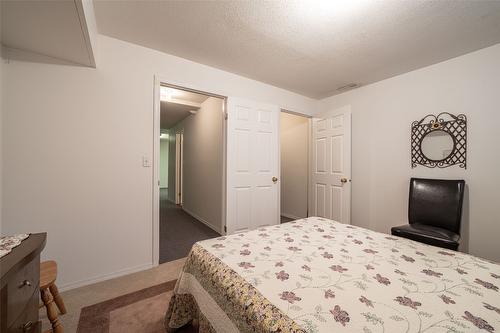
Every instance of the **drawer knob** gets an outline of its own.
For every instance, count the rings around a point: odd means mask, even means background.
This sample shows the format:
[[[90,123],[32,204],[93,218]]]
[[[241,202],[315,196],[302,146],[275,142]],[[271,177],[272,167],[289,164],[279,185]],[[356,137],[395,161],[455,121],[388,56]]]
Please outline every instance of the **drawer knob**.
[[[25,280],[21,282],[19,286],[19,288],[22,288],[26,286],[29,287],[33,284],[28,280]]]
[[[29,332],[33,329],[34,325],[33,322],[29,321],[23,325],[22,324],[22,328],[23,332]]]

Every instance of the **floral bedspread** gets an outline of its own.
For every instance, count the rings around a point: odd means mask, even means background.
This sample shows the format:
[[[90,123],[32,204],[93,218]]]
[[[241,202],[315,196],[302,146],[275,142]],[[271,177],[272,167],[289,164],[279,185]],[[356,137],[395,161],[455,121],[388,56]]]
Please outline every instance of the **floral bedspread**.
[[[500,332],[500,265],[466,254],[447,250],[321,218],[313,217],[253,231],[199,242],[193,248],[185,268],[200,280],[210,280],[201,283],[239,331],[360,332]],[[203,272],[194,268],[200,261],[204,266]],[[231,305],[240,302],[239,310]],[[228,284],[217,289],[219,283]],[[189,293],[188,287],[181,291]],[[170,304],[181,308],[180,304]]]

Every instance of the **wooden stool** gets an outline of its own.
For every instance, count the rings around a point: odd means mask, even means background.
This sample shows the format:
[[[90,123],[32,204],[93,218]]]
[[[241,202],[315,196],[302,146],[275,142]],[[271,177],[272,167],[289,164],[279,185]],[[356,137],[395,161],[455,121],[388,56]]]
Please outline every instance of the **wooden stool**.
[[[52,326],[52,333],[63,333],[64,331],[62,326],[58,318],[57,310],[55,304],[58,307],[61,314],[65,314],[67,312],[63,301],[55,284],[57,276],[57,263],[54,261],[45,261],[40,264],[40,290],[41,298],[46,309],[48,318]]]

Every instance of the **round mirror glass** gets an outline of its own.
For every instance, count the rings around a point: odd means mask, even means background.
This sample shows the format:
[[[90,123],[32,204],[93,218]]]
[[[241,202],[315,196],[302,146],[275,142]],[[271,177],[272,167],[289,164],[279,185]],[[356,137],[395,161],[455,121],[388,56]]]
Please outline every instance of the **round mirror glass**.
[[[426,134],[422,140],[421,145],[421,149],[426,158],[431,160],[438,161],[444,160],[450,156],[453,150],[454,142],[453,144],[453,139],[450,134],[442,130],[435,130]]]

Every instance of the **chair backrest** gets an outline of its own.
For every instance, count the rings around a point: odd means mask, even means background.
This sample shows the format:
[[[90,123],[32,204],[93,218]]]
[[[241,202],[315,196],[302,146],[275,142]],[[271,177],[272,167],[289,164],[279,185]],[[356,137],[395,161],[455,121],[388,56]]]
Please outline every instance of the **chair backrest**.
[[[460,228],[465,181],[463,180],[449,180],[431,179],[411,178],[410,182],[408,220],[410,224],[417,223],[439,227],[452,231],[458,234],[460,233]]]

